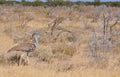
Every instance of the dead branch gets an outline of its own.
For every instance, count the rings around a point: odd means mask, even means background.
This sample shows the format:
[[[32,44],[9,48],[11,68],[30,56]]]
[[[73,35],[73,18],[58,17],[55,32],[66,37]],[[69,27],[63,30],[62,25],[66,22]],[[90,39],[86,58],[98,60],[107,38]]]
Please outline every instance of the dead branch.
[[[59,26],[60,22],[61,24],[64,19],[63,17],[58,17],[60,18],[57,18],[48,24],[48,29],[50,29],[50,33],[52,37],[54,30],[59,30],[60,32],[55,36],[56,37],[52,39],[56,41],[62,33],[66,32],[71,34],[73,37],[75,42],[77,38],[76,37],[74,33],[66,29]]]
[[[57,27],[64,19],[63,17],[59,17],[57,18],[48,24],[48,30],[49,28],[51,32],[50,33],[52,36],[53,34],[53,32]]]
[[[32,16],[31,18],[25,18],[25,20],[21,23],[21,27],[24,28],[26,24],[33,20]]]
[[[25,14],[20,12],[18,15],[19,19],[19,25],[20,29],[23,29],[27,23],[28,23],[33,20],[33,17],[31,16],[24,16]]]

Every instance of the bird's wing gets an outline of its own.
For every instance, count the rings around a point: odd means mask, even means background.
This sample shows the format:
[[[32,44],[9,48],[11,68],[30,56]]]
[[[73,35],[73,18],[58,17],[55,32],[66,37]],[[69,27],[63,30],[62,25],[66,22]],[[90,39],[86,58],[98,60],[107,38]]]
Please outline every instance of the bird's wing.
[[[34,48],[35,47],[33,43],[22,43],[20,44],[16,46],[15,46],[9,50],[8,51],[8,52],[13,51],[29,51],[29,50]]]

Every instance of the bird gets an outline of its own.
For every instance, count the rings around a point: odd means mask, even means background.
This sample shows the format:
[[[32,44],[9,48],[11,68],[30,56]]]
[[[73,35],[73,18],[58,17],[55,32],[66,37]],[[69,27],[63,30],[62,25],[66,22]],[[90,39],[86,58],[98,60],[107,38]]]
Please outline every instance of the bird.
[[[15,53],[18,57],[18,66],[22,64],[21,63],[23,59],[23,57],[25,57],[26,55],[27,60],[27,64],[29,64],[29,58],[28,54],[31,52],[35,51],[36,47],[37,49],[39,44],[38,41],[39,36],[38,33],[33,33],[32,36],[34,40],[34,43],[22,43],[15,46],[8,50],[7,53],[14,52],[15,52]]]

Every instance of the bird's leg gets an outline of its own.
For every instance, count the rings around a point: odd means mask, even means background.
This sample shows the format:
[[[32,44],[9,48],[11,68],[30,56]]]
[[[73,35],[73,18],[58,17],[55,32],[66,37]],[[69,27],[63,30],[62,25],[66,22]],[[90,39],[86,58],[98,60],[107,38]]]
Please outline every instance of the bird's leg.
[[[29,57],[27,55],[27,66],[29,63]]]
[[[21,60],[21,56],[18,56],[18,60],[17,61],[19,67]]]
[[[27,66],[29,63],[29,56],[28,55],[29,53],[27,51]]]
[[[20,56],[18,66],[21,64],[22,64],[22,62],[23,58],[26,53],[24,53]]]

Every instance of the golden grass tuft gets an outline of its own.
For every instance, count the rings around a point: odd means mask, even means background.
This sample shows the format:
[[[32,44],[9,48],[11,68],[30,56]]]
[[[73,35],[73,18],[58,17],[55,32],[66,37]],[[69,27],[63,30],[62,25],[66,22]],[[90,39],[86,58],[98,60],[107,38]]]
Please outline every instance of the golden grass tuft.
[[[74,47],[70,45],[69,45],[63,43],[61,44],[57,43],[59,44],[55,44],[52,46],[52,50],[53,54],[62,54],[71,56],[74,55],[75,51],[76,52]]]

